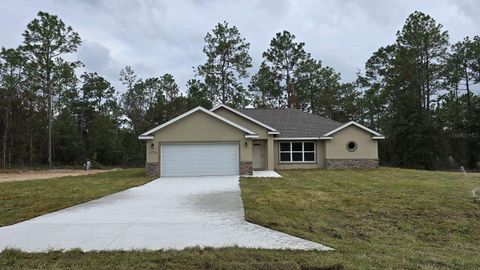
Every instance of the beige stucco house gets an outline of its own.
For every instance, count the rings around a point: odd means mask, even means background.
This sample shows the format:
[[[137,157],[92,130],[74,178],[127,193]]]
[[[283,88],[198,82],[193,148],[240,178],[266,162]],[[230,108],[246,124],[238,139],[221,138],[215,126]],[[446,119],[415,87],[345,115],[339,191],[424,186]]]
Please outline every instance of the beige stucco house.
[[[146,141],[146,170],[149,175],[166,176],[231,175],[251,175],[254,170],[266,170],[308,168],[378,168],[378,140],[385,139],[382,135],[355,122],[341,123],[295,109],[288,108],[280,109],[242,109],[236,110],[224,105],[220,105],[210,110],[200,107],[191,110],[171,120],[140,135],[139,139]]]

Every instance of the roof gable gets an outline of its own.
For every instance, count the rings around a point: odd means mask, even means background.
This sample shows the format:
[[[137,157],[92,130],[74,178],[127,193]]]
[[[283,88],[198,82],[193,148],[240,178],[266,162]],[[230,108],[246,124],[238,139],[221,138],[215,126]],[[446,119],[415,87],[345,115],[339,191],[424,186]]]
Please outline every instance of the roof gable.
[[[205,113],[210,116],[215,118],[227,124],[243,131],[249,135],[257,135],[254,132],[233,122],[218,115],[204,108],[199,106],[166,122],[142,134],[137,138],[142,139],[153,139],[152,134],[158,131],[194,113],[199,111]]]
[[[331,136],[336,133],[352,125],[357,127],[373,135],[372,139],[384,139],[384,136],[379,133],[360,124],[354,121],[350,121],[335,129],[328,132],[329,133],[324,134],[324,136]]]

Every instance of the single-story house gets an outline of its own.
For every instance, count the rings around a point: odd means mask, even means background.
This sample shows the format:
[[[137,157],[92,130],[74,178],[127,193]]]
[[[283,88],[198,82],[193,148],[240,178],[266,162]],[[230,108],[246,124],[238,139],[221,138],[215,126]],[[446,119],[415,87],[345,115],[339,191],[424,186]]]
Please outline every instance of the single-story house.
[[[138,138],[146,141],[146,170],[149,175],[164,176],[236,175],[251,175],[254,170],[266,170],[308,168],[378,168],[378,141],[385,138],[379,133],[355,122],[341,123],[313,114],[290,108],[268,109],[233,109],[225,105],[220,105],[210,110],[200,107],[191,110],[142,134]]]

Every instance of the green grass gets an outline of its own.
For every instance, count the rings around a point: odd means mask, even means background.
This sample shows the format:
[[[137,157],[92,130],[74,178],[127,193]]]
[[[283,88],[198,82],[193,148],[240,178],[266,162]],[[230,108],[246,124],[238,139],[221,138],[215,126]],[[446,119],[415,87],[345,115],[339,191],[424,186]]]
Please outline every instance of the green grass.
[[[344,268],[337,265],[322,267],[324,263],[318,252],[292,251],[278,251],[254,249],[228,248],[214,249],[189,248],[181,251],[130,251],[126,252],[116,251],[88,252],[84,253],[78,250],[64,252],[54,251],[46,253],[27,253],[14,250],[7,250],[0,254],[0,269],[119,269],[173,269],[177,270],[188,269],[221,269],[244,270],[256,269],[269,270],[290,270],[295,269],[310,270],[339,270]]]
[[[480,186],[480,176],[471,175],[469,179],[464,179],[462,174],[384,168],[372,171],[345,170],[339,171],[313,170],[293,170],[280,172],[284,177],[279,179],[257,178],[242,178],[241,185],[247,220],[336,248],[330,252],[261,250],[237,248],[205,249],[194,248],[178,251],[84,252],[79,251],[36,253],[26,253],[14,250],[7,250],[0,254],[0,269],[109,269],[113,267],[117,269],[344,269],[433,269],[480,269],[480,203],[473,202],[471,190]],[[12,201],[36,181],[27,181],[25,187],[9,193]],[[89,193],[108,184],[101,181],[88,187]],[[0,213],[4,213],[4,197],[0,197]],[[128,171],[142,179],[140,171]],[[6,183],[2,183],[0,194],[4,194],[3,187]]]
[[[4,226],[12,224],[51,212],[91,200],[136,186],[141,185],[151,180],[152,178],[145,177],[143,169],[127,169],[117,171],[81,176],[71,176],[41,180],[20,181],[0,183],[0,226]]]
[[[464,179],[463,174],[384,168],[372,171],[358,171],[352,170],[336,171],[314,170],[282,171],[283,178],[277,180],[245,178],[241,182],[247,220],[259,224],[333,247],[336,251],[319,254],[326,264],[341,264],[350,269],[480,269],[480,204],[473,201],[471,190],[480,186],[480,177],[471,175],[469,179]]]

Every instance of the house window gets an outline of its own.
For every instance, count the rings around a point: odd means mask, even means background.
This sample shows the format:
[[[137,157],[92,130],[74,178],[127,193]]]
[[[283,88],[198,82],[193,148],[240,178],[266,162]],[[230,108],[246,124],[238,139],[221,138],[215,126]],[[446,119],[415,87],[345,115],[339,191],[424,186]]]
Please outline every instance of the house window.
[[[315,163],[315,142],[279,142],[279,155],[280,163]]]
[[[357,150],[357,143],[353,141],[351,141],[347,143],[346,147],[348,151],[353,152]]]

